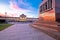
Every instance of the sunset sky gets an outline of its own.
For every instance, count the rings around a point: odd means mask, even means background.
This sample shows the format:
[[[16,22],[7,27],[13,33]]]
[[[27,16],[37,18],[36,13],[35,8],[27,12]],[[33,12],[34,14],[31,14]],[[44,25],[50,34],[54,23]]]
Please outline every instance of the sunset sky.
[[[7,12],[6,16],[7,15],[8,16],[18,17],[22,14],[28,15],[26,16],[29,17],[38,17],[38,14],[39,6],[41,2],[41,0],[0,0],[0,15],[3,16],[5,15],[5,12]]]

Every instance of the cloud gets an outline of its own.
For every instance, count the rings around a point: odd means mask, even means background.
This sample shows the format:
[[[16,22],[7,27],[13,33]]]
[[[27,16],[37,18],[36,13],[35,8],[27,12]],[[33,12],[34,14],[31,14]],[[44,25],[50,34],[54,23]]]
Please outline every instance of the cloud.
[[[18,1],[14,0],[11,0],[10,2],[10,6],[12,6],[14,8],[22,9],[20,8],[27,10],[35,11],[37,9],[33,7],[32,6],[32,5],[27,2],[24,2],[24,0],[16,0]]]
[[[30,5],[22,0],[18,0],[18,4],[21,4],[27,6]]]
[[[14,2],[10,1],[9,3],[11,4],[9,4],[11,9],[19,9],[19,8],[16,3],[17,2]]]
[[[9,3],[9,5],[4,4],[4,6],[2,3],[2,6],[0,5],[1,10],[0,8],[1,12],[7,12],[7,15],[11,16],[18,17],[22,14],[28,15],[26,16],[28,17],[34,17],[32,16],[37,17],[34,15],[38,13],[37,12],[35,8],[31,6],[32,5],[27,2],[22,1],[24,0],[17,0],[19,1],[14,0],[10,0]]]
[[[32,14],[33,17],[34,15],[34,13],[36,9],[31,6],[30,4],[23,2],[23,0],[18,0],[18,2],[14,1],[16,0],[11,0],[13,1],[10,1],[10,8],[15,11],[16,14],[18,15],[25,14],[28,16]],[[17,14],[17,13],[18,13],[19,14]]]

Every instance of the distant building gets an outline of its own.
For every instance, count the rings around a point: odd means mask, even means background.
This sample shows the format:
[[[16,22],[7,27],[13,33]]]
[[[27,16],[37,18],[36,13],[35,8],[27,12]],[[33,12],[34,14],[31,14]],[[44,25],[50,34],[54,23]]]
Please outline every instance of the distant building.
[[[33,22],[37,20],[39,18],[28,18],[26,15],[22,14],[21,13],[20,17],[0,17],[0,20],[2,20],[12,21],[16,22],[14,21],[23,22]]]
[[[21,16],[20,14],[20,21],[26,21],[27,19],[26,15],[22,14]]]
[[[46,22],[60,22],[60,0],[43,0],[41,4],[40,5],[40,11],[39,20]]]

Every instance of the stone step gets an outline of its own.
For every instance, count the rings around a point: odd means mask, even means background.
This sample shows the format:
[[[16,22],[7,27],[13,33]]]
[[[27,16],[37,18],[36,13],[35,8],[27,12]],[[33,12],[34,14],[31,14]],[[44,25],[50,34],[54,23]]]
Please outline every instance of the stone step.
[[[53,29],[53,31],[51,28],[41,27],[36,25],[32,25],[32,27],[37,28],[50,36],[58,40],[60,40],[60,33],[56,30]]]
[[[44,26],[44,27],[53,29],[58,30],[59,29],[57,25],[46,24],[40,23],[35,23],[37,24],[33,24],[39,26]]]

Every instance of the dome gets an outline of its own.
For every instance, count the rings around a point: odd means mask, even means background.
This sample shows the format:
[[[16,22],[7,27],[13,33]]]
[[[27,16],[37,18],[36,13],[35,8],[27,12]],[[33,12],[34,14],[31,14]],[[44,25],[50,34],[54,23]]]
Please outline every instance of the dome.
[[[27,16],[23,14],[19,16],[23,18]]]

